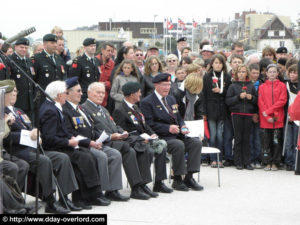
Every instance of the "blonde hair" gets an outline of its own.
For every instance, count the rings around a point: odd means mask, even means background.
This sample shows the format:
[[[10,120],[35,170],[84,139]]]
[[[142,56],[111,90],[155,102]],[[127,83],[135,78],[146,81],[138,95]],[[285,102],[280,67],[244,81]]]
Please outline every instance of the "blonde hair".
[[[57,26],[55,26],[51,31],[52,34],[54,34],[58,32],[64,33],[63,32],[62,28],[61,28]]]
[[[239,64],[241,65],[238,65],[234,72],[234,77],[233,75],[234,80],[238,81],[239,80],[238,77],[238,73],[241,69],[242,68],[246,68],[246,70],[247,74],[246,79],[250,79],[250,72],[248,67],[244,64]]]
[[[199,74],[195,73],[192,73],[188,75],[184,81],[184,85],[185,89],[186,89],[192,94],[198,94],[202,91],[203,85],[203,80],[201,76]]]
[[[186,69],[187,74],[189,74],[193,73],[198,72],[199,68],[200,70],[201,68],[202,67],[194,63],[193,64],[189,64]]]

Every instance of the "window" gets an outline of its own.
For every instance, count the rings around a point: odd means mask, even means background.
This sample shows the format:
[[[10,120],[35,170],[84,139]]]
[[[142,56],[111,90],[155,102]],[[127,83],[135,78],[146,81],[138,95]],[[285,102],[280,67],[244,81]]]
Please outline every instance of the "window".
[[[154,28],[140,28],[140,33],[143,34],[153,34],[155,30],[155,35],[157,33],[157,29],[156,27],[154,31]]]
[[[280,32],[279,30],[279,36],[284,37],[285,35],[285,30],[281,30]]]
[[[268,32],[268,37],[273,37],[274,35],[274,31],[270,30]]]
[[[279,36],[279,31],[277,30],[274,31],[274,36]]]
[[[280,47],[284,47],[285,45],[285,41],[280,41],[279,45]]]

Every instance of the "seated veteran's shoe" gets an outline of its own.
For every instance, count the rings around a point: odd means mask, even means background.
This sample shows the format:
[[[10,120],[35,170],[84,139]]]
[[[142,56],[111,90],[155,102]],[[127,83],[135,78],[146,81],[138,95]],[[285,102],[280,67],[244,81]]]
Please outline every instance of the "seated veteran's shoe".
[[[51,204],[49,203],[46,204],[45,211],[47,213],[62,214],[67,214],[71,212],[70,210],[66,209],[62,206],[61,206],[60,202],[56,201],[55,202]]]
[[[86,202],[82,200],[77,200],[79,201],[73,201],[74,205],[77,207],[79,207],[85,210],[91,210],[92,208],[92,206],[88,203],[86,203]]]
[[[160,181],[161,182],[157,182],[154,184],[153,191],[154,192],[169,193],[171,193],[173,192],[173,189],[167,187],[164,183]]]
[[[19,208],[21,209],[4,209],[3,213],[6,214],[26,214],[27,212],[28,211],[24,208]]]
[[[264,169],[266,171],[270,171],[271,169],[271,165],[269,164],[265,166]]]
[[[66,203],[68,207],[71,211],[81,211],[82,209],[82,207],[78,207],[74,205],[74,204],[70,199],[66,199]],[[63,202],[61,200],[60,202],[62,206],[65,206]]]
[[[91,205],[102,206],[107,206],[111,204],[110,200],[104,197],[105,196],[100,196],[99,198],[99,196],[92,199],[88,199],[90,200],[88,201]]]
[[[130,198],[126,196],[121,195],[118,190],[114,190],[116,191],[106,191],[105,196],[108,199],[112,201],[128,201]]]
[[[154,198],[155,198],[159,195],[156,193],[152,192],[146,184],[142,185],[141,186],[142,190],[151,197]]]
[[[252,165],[247,165],[246,164],[245,169],[250,170],[254,170],[254,167],[250,166]]]
[[[187,187],[197,191],[199,191],[203,190],[203,186],[199,185],[195,180],[194,178],[185,178],[184,181],[184,183]]]
[[[130,198],[142,200],[147,200],[151,197],[149,195],[144,192],[140,186],[136,186],[138,187],[134,187],[132,188]]]
[[[178,191],[189,191],[189,189],[182,180],[174,180],[172,184],[172,188]]]

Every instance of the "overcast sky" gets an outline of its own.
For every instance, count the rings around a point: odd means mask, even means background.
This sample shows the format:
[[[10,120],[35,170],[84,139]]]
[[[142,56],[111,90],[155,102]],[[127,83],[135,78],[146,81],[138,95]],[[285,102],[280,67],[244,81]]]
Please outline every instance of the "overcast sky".
[[[300,5],[299,0],[252,0],[248,1],[234,0],[209,0],[205,1],[201,0],[143,0],[75,0],[71,1],[57,0],[45,1],[39,0],[28,0],[24,1],[11,0],[2,2],[1,13],[0,31],[7,37],[11,37],[20,31],[33,26],[38,30],[30,37],[38,38],[49,32],[56,25],[61,27],[66,30],[70,30],[80,26],[88,26],[96,24],[100,21],[108,21],[110,17],[114,21],[122,21],[126,20],[137,21],[154,21],[154,15],[157,15],[155,21],[163,21],[165,17],[171,17],[174,23],[179,16],[185,22],[192,22],[192,18],[199,23],[204,22],[207,17],[212,18],[212,21],[221,21],[228,22],[229,18],[234,18],[234,13],[251,9],[260,12],[270,11],[282,16],[290,16],[293,23],[299,18],[300,10]]]

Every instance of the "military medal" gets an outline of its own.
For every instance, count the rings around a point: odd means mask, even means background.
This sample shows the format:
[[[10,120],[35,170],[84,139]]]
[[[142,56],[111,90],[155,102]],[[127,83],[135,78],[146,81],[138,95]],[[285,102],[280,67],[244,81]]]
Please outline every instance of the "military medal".
[[[78,127],[77,124],[78,126],[77,122],[76,117],[72,117],[73,122],[75,126],[75,129],[78,129]]]
[[[90,74],[88,72],[87,77],[90,77]]]
[[[48,77],[49,77],[49,73],[46,73],[45,76]]]
[[[100,111],[99,113],[98,111],[97,116],[101,116]]]
[[[21,77],[20,74],[17,74],[17,78],[20,78]]]

